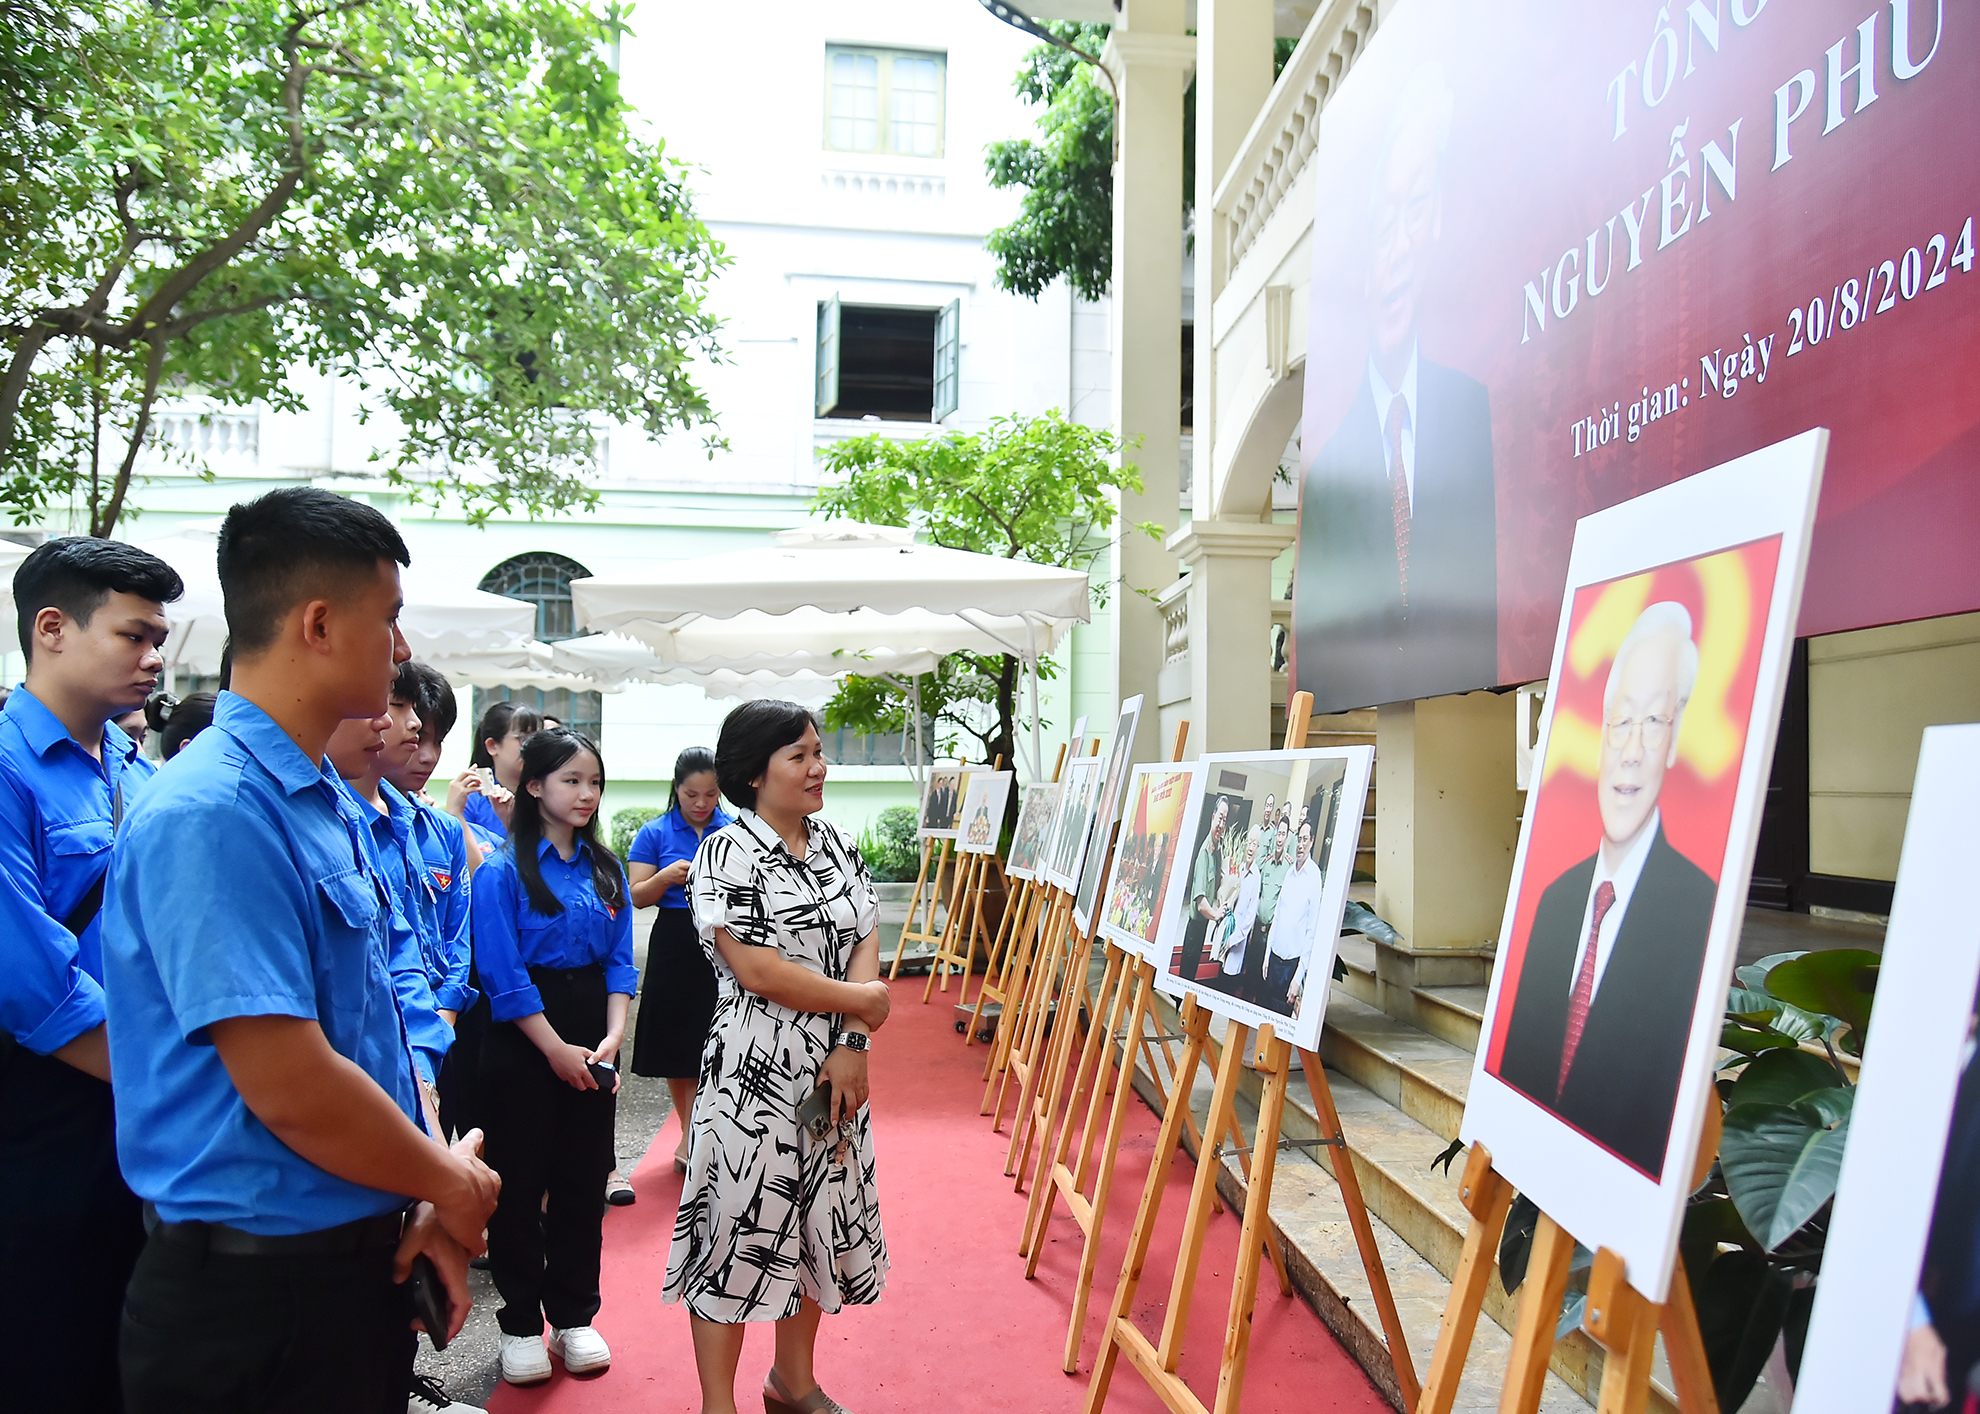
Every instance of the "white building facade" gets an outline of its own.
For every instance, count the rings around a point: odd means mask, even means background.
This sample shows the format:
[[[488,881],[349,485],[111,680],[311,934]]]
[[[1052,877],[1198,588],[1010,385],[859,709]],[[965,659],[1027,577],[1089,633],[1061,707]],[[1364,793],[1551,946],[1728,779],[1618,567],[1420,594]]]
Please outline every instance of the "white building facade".
[[[157,436],[184,456],[147,455],[122,537],[142,542],[221,515],[231,503],[283,484],[317,484],[365,498],[399,522],[415,560],[462,582],[540,600],[539,633],[569,636],[568,580],[762,543],[765,533],[803,521],[818,485],[817,452],[840,438],[871,433],[910,439],[1057,408],[1099,426],[1111,421],[1109,312],[1056,286],[1036,302],[998,290],[983,238],[1015,213],[1015,194],[991,189],[984,175],[984,145],[1033,132],[1033,113],[1011,86],[1030,40],[971,4],[884,0],[836,6],[719,7],[647,0],[619,49],[623,93],[671,154],[692,164],[698,212],[732,259],[710,291],[725,359],[696,368],[727,445],[710,455],[698,431],[655,441],[634,427],[602,432],[593,482],[602,495],[596,509],[535,521],[514,514],[473,527],[458,506],[416,506],[379,476],[373,458],[390,432],[356,386],[298,370],[302,412],[260,408],[208,412],[195,401],[165,408]],[[691,688],[634,685],[620,692],[557,701],[550,710],[600,730],[611,783],[606,811],[663,803],[674,756],[686,745],[711,744],[727,707]],[[1110,722],[1115,690],[1105,609],[1060,649],[1057,680],[1046,685],[1047,741],[1061,740],[1075,715]],[[831,815],[853,829],[913,795],[897,741],[837,740]],[[463,725],[449,742],[443,770],[465,765],[471,731]],[[42,527],[57,535],[85,523],[80,515]],[[461,692],[464,724],[477,695]]]

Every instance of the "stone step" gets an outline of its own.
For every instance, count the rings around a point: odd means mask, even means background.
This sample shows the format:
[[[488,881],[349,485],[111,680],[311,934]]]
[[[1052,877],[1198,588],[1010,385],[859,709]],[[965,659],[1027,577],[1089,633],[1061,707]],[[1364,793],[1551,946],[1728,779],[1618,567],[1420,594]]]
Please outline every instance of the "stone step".
[[[1489,988],[1485,985],[1454,985],[1450,986],[1419,986],[1412,989],[1417,1005],[1417,1016],[1425,1031],[1473,1054],[1477,1049]]]
[[[1471,1060],[1461,1049],[1387,1017],[1335,987],[1322,1051],[1338,1111],[1420,1376],[1426,1371],[1469,1219],[1457,1196],[1461,1160],[1447,1174],[1431,1165],[1457,1131]],[[1394,1401],[1386,1344],[1333,1174],[1331,1150],[1295,1147],[1280,1154],[1271,1214],[1301,1292]],[[1495,1408],[1516,1308],[1494,1276],[1484,1305],[1491,1322],[1480,1324],[1458,1408]],[[1548,1409],[1576,1409],[1600,1387],[1601,1351],[1578,1329],[1559,1342],[1553,1354]],[[1292,1141],[1317,1139],[1319,1127],[1304,1076],[1294,1072],[1281,1134]],[[1240,1085],[1239,1112],[1249,1135],[1262,1081],[1248,1070]],[[1235,1156],[1224,1159],[1220,1187],[1240,1212],[1246,1195]],[[1207,1114],[1213,1083],[1212,1067],[1203,1066],[1191,1095],[1199,1118]],[[1673,1410],[1667,1377],[1652,1392],[1652,1408]],[[1162,1003],[1163,1031],[1179,1030],[1179,1019]],[[1154,1093],[1144,1074],[1135,1079],[1145,1100]]]

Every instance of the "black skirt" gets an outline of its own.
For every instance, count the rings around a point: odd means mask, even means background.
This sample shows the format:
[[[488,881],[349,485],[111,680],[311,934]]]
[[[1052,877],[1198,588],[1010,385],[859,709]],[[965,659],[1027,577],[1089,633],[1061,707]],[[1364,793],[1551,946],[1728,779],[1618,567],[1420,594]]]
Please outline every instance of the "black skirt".
[[[630,1065],[633,1073],[649,1078],[697,1079],[717,1000],[717,978],[695,932],[690,908],[660,908],[649,941]]]

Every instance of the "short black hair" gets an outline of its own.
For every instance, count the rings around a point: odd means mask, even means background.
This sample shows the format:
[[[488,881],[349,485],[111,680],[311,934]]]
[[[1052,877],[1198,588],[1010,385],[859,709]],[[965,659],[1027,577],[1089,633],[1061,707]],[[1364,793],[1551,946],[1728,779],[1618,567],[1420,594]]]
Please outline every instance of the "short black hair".
[[[795,702],[760,699],[743,703],[728,714],[721,727],[715,753],[717,780],[722,794],[741,807],[753,810],[758,796],[754,782],[763,775],[773,754],[801,739],[807,727],[817,730],[819,724],[811,710]]]
[[[435,743],[443,743],[456,723],[458,708],[452,686],[439,670],[424,662],[409,660],[398,666],[392,698],[412,704],[422,725],[422,732],[431,731]]]
[[[491,705],[483,715],[471,751],[471,765],[485,769],[492,769],[494,763],[484,744],[489,740],[502,740],[515,731],[526,737],[543,728],[543,720],[540,711],[526,703],[506,699]]]
[[[44,608],[57,608],[83,628],[114,591],[129,593],[163,604],[178,600],[184,588],[180,575],[161,558],[126,542],[83,536],[53,538],[35,549],[18,567],[12,583],[17,606],[17,630],[22,653],[31,661],[33,650],[33,623]]]
[[[317,598],[336,598],[359,592],[356,585],[385,559],[408,566],[411,558],[401,535],[388,518],[373,507],[318,487],[285,487],[230,508],[219,535],[217,557],[232,656],[257,654],[274,642],[282,619],[295,605]]]

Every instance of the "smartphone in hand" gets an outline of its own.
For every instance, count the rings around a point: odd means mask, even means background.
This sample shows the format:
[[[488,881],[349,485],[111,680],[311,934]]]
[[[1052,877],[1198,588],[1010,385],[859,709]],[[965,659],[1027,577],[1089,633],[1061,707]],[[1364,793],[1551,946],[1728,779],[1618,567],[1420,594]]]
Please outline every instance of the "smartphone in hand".
[[[408,1285],[415,1315],[422,1323],[436,1351],[444,1351],[448,1345],[451,1322],[452,1301],[443,1281],[431,1259],[422,1252],[413,1257]]]
[[[615,1066],[610,1062],[595,1061],[587,1063],[587,1068],[600,1089],[609,1093],[613,1090],[617,1074]]]

